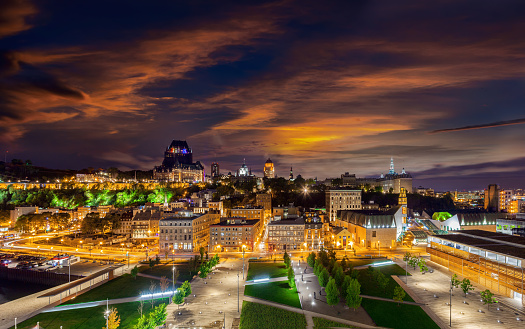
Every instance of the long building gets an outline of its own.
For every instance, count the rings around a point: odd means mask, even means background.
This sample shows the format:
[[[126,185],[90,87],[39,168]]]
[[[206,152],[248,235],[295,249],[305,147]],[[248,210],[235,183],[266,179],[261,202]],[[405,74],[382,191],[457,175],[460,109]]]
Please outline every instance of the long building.
[[[201,246],[208,249],[209,245],[209,227],[214,224],[219,223],[220,219],[220,214],[211,212],[197,215],[190,211],[182,210],[173,217],[162,219],[159,223],[159,248],[162,250],[173,250],[176,252],[198,252]]]
[[[429,236],[427,250],[432,261],[446,267],[451,271],[483,286],[492,291],[520,301],[525,307],[524,288],[525,244],[525,238],[498,233],[479,230],[460,230],[453,234]]]
[[[240,218],[226,218],[219,223],[210,226],[210,237],[209,252],[225,251],[253,251],[255,248],[262,231],[262,221],[258,219],[254,220],[248,220],[245,218]]]
[[[268,224],[268,245],[270,250],[277,251],[294,251],[304,249],[305,237],[305,222],[303,218],[299,217],[300,218],[293,219],[273,221]]]

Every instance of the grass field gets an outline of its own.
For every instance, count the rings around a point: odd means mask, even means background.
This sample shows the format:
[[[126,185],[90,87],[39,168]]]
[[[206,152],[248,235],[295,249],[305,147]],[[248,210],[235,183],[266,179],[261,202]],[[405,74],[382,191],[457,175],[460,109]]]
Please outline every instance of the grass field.
[[[391,275],[405,275],[405,270],[400,267],[396,264],[384,266],[375,267],[376,270],[380,270],[385,276],[389,278],[389,283],[385,290],[379,287],[376,281],[368,275],[368,270],[359,270],[359,281],[361,284],[361,294],[367,295],[387,298],[392,299],[394,294],[394,288],[398,286],[394,279],[391,278]],[[406,301],[414,301],[407,293],[404,299]]]
[[[314,329],[326,329],[336,327],[355,328],[355,327],[348,325],[336,322],[329,320],[323,318],[313,317],[314,327]]]
[[[172,278],[172,273],[173,265],[170,264],[166,265],[157,265],[152,268],[148,266],[143,266],[138,270],[142,273],[159,277],[165,276],[171,280]],[[196,271],[192,272],[190,263],[179,263],[174,265],[175,266],[179,274],[177,281],[190,281],[194,275],[198,273]]]
[[[306,328],[306,320],[303,314],[288,311],[278,308],[270,306],[244,301],[242,306],[242,310],[240,320],[240,329],[257,329],[261,328],[270,329],[301,329]]]
[[[438,329],[439,327],[423,310],[420,306],[414,305],[400,304],[398,307],[397,303],[377,300],[365,299],[363,297],[362,306],[378,326],[396,329],[419,329],[423,328],[428,329]]]
[[[285,277],[287,276],[287,270],[284,263],[249,263],[248,275],[247,276],[247,281],[251,280],[268,278]]]
[[[298,308],[301,308],[301,306],[296,288],[290,290],[289,286],[287,281],[282,281],[278,282],[274,282],[248,285],[245,286],[245,295],[263,299],[287,305]]]
[[[82,294],[73,299],[69,300],[62,304],[72,304],[95,301],[106,300],[107,298],[112,299],[139,296],[141,291],[149,293],[150,282],[153,281],[156,283],[156,292],[160,292],[159,285],[159,281],[138,276],[134,279],[130,274],[125,274]]]
[[[80,310],[72,310],[57,312],[41,313],[23,322],[18,324],[17,329],[31,329],[35,328],[38,321],[41,328],[50,329],[58,329],[61,327],[69,329],[86,329],[101,328],[105,327],[104,311],[106,310],[106,306],[99,306],[97,307],[87,308]],[[139,317],[138,310],[139,302],[126,303],[111,305],[109,306],[116,308],[121,320],[119,329],[131,329]],[[147,301],[144,305],[144,313],[148,313],[151,308]]]

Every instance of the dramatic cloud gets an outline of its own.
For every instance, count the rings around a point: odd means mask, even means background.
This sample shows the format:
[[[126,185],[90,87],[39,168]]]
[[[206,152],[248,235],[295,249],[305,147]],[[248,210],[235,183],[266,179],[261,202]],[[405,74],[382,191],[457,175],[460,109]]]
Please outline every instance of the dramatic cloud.
[[[525,72],[524,4],[515,0],[479,5],[477,1],[439,2],[330,1],[326,2],[284,0],[240,4],[234,1],[196,3],[176,2],[147,5],[135,1],[124,7],[104,2],[44,4],[37,8],[26,1],[7,2],[0,20],[0,84],[0,138],[14,156],[33,159],[36,164],[76,168],[92,166],[148,169],[161,161],[163,148],[173,139],[187,139],[194,152],[194,158],[207,164],[218,160],[224,171],[235,171],[244,159],[259,174],[267,157],[272,157],[279,175],[285,175],[292,164],[296,174],[320,179],[349,171],[361,176],[376,176],[388,170],[389,159],[393,155],[397,167],[412,171],[421,184],[446,188],[443,178],[451,188],[484,187],[483,173],[520,186],[525,180],[514,168],[497,171],[505,162],[513,163],[524,150],[525,131],[521,127],[525,97],[522,86]],[[437,171],[434,179],[428,175],[436,168],[457,173],[454,183]],[[457,167],[473,165],[479,176]],[[441,133],[462,130],[462,135]]]

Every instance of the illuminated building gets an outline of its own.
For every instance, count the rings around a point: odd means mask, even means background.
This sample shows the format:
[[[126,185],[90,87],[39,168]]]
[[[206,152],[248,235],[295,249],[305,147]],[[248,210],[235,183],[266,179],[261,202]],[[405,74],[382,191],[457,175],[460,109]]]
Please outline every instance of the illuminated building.
[[[500,198],[499,193],[499,188],[497,184],[490,184],[485,192],[484,204],[484,208],[488,211],[494,212],[498,211],[499,207],[499,202]]]
[[[305,220],[300,216],[299,218],[285,220],[273,221],[268,224],[268,244],[270,249],[274,251],[287,251],[300,250],[304,248],[305,236]]]
[[[380,247],[390,247],[395,248],[397,239],[400,237],[403,231],[403,219],[406,215],[403,214],[402,206],[398,206],[386,211],[368,210],[341,210],[337,212],[337,217],[334,225],[343,228],[344,228],[352,234],[351,238],[355,244],[364,247],[376,249]]]
[[[406,173],[403,167],[401,174],[396,173],[394,169],[394,163],[393,158],[391,158],[390,167],[389,171],[387,175],[382,175],[378,180],[378,186],[381,186],[384,192],[390,192],[398,194],[401,192],[401,188],[404,188],[408,193],[412,193],[413,186],[412,185],[412,177],[410,174]]]
[[[163,219],[159,221],[159,248],[162,250],[175,250],[175,252],[199,252],[200,246],[208,249],[209,241],[209,226],[220,222],[220,214],[210,212],[200,215],[195,215],[192,211],[181,210],[172,217]]]
[[[306,250],[320,250],[324,245],[324,235],[323,222],[320,217],[312,217],[308,218],[305,218],[305,224],[304,239],[305,243],[304,248]]]
[[[214,161],[211,165],[211,175],[214,179],[215,178],[220,176],[219,164],[215,162]]]
[[[184,182],[188,183],[203,182],[205,179],[204,166],[198,161],[193,163],[192,151],[189,147],[186,141],[174,140],[166,149],[164,156],[164,160],[161,166],[155,167],[153,171],[154,179],[162,181],[173,182]]]
[[[251,175],[250,171],[245,162],[245,159],[244,159],[242,164],[238,171],[237,176],[242,177],[244,177],[251,176]]]
[[[294,180],[293,170],[292,166],[290,169],[289,180],[292,181]]]
[[[509,209],[511,205],[510,205],[514,195],[512,190],[500,190],[499,193],[499,198],[498,211],[501,211],[510,212]]]
[[[498,233],[478,230],[462,230],[446,235],[429,236],[427,251],[430,255],[430,260],[447,268],[452,272],[481,285],[493,292],[498,293],[518,301],[525,306],[524,276],[525,260],[525,238]]]
[[[264,217],[266,218],[271,217],[272,211],[272,198],[271,194],[267,193],[260,193],[256,194],[256,206],[262,207],[264,210]]]
[[[255,245],[262,232],[262,221],[258,219],[252,220],[248,220],[245,218],[234,217],[230,218],[227,218],[219,223],[210,226],[210,240],[209,251],[212,252],[223,251],[227,252],[232,251],[243,251],[243,245],[245,251],[252,251],[255,249]]]
[[[275,176],[274,165],[270,158],[268,158],[268,159],[265,163],[263,171],[264,171],[264,177],[267,178],[274,178]]]
[[[337,216],[337,211],[342,210],[357,210],[361,209],[361,190],[345,189],[339,188],[341,189],[331,189],[326,191],[326,210],[329,217],[329,221],[331,222],[335,220]]]
[[[263,221],[265,212],[263,208],[259,206],[260,207],[252,207],[236,208],[232,208],[231,211],[231,217],[242,217],[251,220],[255,219]]]

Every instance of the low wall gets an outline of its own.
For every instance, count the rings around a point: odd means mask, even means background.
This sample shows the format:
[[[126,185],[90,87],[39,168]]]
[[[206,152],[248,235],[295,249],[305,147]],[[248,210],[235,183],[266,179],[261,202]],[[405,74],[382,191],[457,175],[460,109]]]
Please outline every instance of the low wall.
[[[42,272],[29,270],[25,270],[12,268],[0,267],[0,279],[5,280],[17,281],[40,284],[44,285],[53,286],[60,285],[69,282],[69,274],[61,274],[50,272]],[[71,275],[71,281],[77,280],[83,276]]]

